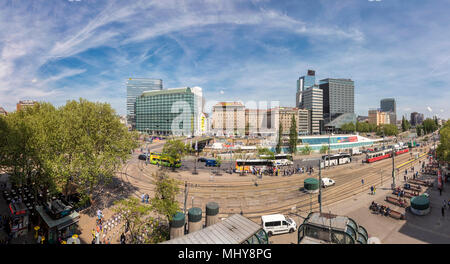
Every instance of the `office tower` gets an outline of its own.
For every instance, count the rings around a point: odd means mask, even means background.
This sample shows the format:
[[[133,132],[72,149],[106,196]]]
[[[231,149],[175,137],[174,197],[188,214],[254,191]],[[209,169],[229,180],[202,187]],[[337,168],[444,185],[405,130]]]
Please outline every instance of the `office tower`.
[[[203,100],[202,89],[199,87],[185,87],[181,88],[175,88],[163,90],[145,91],[141,96],[136,99],[136,129],[141,132],[163,135],[192,135],[196,136],[202,134],[202,118]]]
[[[410,116],[411,116],[411,118],[410,122],[411,126],[415,126],[420,125],[422,124],[424,119],[424,115],[420,113],[416,112],[412,112]]]
[[[308,69],[307,74],[308,75],[300,77],[297,81],[296,103],[296,107],[301,108],[303,107],[302,102],[302,93],[305,89],[314,85],[315,85],[315,71],[313,70],[309,70]]]
[[[311,125],[310,128],[310,134],[321,134],[321,125],[323,121],[323,90],[318,88],[320,87],[316,85],[306,88],[303,92],[303,103],[304,109],[310,110]]]
[[[162,90],[163,88],[162,81],[161,79],[141,78],[129,78],[126,83],[127,93],[127,116],[128,124],[131,124],[132,129],[136,129],[136,121],[135,108],[136,98],[142,95],[143,91]]]
[[[328,78],[320,81],[319,87],[323,92],[323,111],[324,125],[328,131],[332,131],[346,123],[351,122],[356,123],[356,116],[354,112],[354,82],[350,79],[336,79]]]
[[[396,124],[397,119],[396,118],[396,103],[394,98],[385,98],[380,101],[380,105],[381,111],[390,113],[389,114],[390,120],[390,124]]]

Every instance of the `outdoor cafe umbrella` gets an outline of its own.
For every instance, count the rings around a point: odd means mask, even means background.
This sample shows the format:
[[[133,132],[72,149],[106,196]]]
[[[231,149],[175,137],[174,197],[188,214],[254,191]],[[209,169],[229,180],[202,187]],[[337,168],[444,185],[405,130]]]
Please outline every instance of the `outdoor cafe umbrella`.
[[[80,239],[79,239],[77,234],[75,234],[67,240],[67,244],[80,244]]]

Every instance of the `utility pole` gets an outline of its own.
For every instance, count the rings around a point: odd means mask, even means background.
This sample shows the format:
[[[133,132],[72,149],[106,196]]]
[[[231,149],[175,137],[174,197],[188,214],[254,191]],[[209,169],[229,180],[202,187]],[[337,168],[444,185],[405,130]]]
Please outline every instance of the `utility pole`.
[[[185,185],[185,192],[184,207],[184,214],[186,214],[187,199],[188,195],[188,185],[186,180]]]
[[[393,149],[392,151],[392,178],[393,182],[391,188],[394,189],[395,189],[396,184],[395,183],[395,160],[394,158],[395,154]]]
[[[331,152],[330,145],[330,139],[331,135],[329,135],[329,140],[328,144],[329,142],[328,147],[328,170],[330,167],[330,150]],[[319,162],[319,166],[320,168],[320,164]]]
[[[322,183],[321,179],[322,181],[321,174],[321,169],[320,162],[321,164],[320,160],[321,161],[319,158],[319,198],[318,196],[319,200],[319,210],[321,214],[322,212]]]

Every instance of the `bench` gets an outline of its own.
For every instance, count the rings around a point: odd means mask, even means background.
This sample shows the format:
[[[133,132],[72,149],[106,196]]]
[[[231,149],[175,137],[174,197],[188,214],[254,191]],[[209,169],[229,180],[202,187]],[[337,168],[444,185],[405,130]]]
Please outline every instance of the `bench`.
[[[395,205],[405,208],[407,207],[407,203],[405,199],[398,199],[390,196],[386,196],[386,201]]]
[[[411,183],[420,185],[428,187],[432,187],[433,185],[433,183],[431,182],[415,179],[409,179],[408,182]]]
[[[414,185],[407,183],[408,184],[404,184],[404,189],[409,190],[415,191],[419,192],[423,190],[422,189],[420,186]]]
[[[369,209],[377,213],[379,213],[385,215],[384,212],[380,212],[380,207],[389,208],[389,216],[395,219],[401,220],[405,220],[406,219],[405,214],[403,214],[394,210],[393,210],[387,206],[373,202],[372,203],[369,207]]]

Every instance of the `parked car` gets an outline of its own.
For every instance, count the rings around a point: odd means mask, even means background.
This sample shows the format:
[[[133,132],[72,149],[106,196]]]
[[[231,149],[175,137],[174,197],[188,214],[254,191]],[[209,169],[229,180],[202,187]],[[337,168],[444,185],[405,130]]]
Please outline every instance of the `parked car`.
[[[203,157],[199,157],[201,158],[198,158],[198,162],[206,162],[207,160],[207,159]]]
[[[206,167],[210,166],[208,167],[220,167],[220,163],[219,165],[218,162],[216,160],[212,159],[207,159],[209,160],[206,160],[205,165]]]
[[[335,185],[335,181],[331,179],[327,178],[322,178],[322,187],[324,188]]]
[[[140,154],[138,157],[139,160],[147,160],[147,155],[145,154]]]
[[[266,233],[270,236],[275,235],[273,234],[291,233],[295,231],[297,227],[295,221],[291,218],[286,218],[284,215],[280,214],[276,214],[272,215],[267,215],[261,216],[262,227]]]

